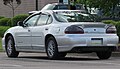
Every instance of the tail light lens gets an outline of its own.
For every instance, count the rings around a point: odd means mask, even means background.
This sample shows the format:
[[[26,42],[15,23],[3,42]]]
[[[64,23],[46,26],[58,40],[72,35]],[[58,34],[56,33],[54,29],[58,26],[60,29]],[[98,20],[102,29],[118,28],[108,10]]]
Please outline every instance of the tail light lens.
[[[73,25],[68,27],[65,29],[65,34],[84,34],[84,33],[83,29],[77,26]]]
[[[107,34],[115,34],[116,33],[116,29],[115,26],[111,26],[107,28],[106,31]]]

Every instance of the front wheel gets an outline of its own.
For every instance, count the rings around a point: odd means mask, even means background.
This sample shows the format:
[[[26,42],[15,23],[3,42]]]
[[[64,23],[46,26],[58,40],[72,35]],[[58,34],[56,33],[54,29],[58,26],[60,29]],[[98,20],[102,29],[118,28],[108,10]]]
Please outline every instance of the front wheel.
[[[12,36],[9,36],[6,41],[6,47],[5,45],[6,52],[8,57],[18,57],[19,54],[20,53],[15,50],[15,45],[14,40]]]
[[[106,51],[104,52],[97,52],[97,57],[98,55],[99,59],[109,59],[111,56],[112,52],[110,51]]]

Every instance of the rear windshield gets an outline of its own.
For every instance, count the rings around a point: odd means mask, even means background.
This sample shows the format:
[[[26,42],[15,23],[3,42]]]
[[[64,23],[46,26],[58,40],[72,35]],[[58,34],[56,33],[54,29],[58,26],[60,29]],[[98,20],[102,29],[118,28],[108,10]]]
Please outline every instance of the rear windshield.
[[[101,20],[98,16],[86,13],[87,12],[75,11],[64,11],[60,12],[54,12],[54,17],[55,17],[57,21],[62,22],[101,22]]]

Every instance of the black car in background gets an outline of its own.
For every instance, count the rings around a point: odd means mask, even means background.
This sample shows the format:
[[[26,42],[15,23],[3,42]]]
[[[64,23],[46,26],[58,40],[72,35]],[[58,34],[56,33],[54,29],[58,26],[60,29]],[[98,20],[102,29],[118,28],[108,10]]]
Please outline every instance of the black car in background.
[[[68,4],[60,3],[51,3],[53,4],[48,4],[43,7],[40,11],[49,10],[85,10],[83,6],[83,5],[78,4],[74,5],[71,4],[69,8]],[[38,11],[30,11],[29,13],[30,15]]]
[[[53,4],[48,4],[41,9],[44,10],[83,10],[85,8],[81,5],[80,4],[72,5],[71,3],[69,8],[68,4],[58,3],[51,3]]]

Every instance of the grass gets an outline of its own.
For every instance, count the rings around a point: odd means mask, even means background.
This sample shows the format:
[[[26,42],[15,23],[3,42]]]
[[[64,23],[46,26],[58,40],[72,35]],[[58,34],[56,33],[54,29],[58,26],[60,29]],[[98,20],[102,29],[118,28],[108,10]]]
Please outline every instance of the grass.
[[[2,38],[0,36],[0,51],[3,51],[2,46],[2,41],[1,40]]]

